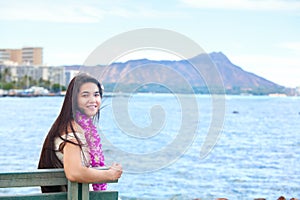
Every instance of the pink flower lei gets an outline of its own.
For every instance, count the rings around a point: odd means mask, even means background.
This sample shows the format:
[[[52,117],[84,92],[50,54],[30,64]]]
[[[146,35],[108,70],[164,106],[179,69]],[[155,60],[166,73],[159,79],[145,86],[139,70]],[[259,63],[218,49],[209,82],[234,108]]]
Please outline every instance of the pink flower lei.
[[[100,167],[105,166],[104,161],[104,157],[102,149],[101,140],[97,131],[97,129],[93,122],[93,118],[90,118],[78,111],[76,113],[76,120],[77,122],[81,127],[84,131],[85,136],[87,143],[89,147],[90,161],[90,165],[93,167]],[[102,190],[106,190],[107,186],[105,183],[101,183],[103,184],[92,184],[94,191]]]

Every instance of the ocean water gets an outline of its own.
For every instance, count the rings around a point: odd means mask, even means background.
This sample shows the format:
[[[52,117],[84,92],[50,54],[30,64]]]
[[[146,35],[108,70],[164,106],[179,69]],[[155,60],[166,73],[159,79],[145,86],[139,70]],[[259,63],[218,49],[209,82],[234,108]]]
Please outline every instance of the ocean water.
[[[276,199],[280,196],[300,198],[300,97],[236,96],[226,96],[223,104],[214,105],[212,96],[198,96],[166,94],[137,94],[128,96],[110,97],[105,97],[102,104],[101,117],[99,124],[107,166],[113,162],[120,162],[124,169],[123,175],[117,184],[110,184],[109,189],[118,189],[121,199],[212,199],[223,197],[230,199],[252,199],[262,197],[269,199]],[[63,101],[63,97],[37,97],[31,98],[1,97],[0,102],[0,172],[7,171],[30,170],[36,169],[42,144],[45,136],[59,112]],[[39,192],[39,188],[24,189],[18,188],[13,190],[1,189],[0,194],[9,193]],[[203,146],[207,151],[203,157]],[[221,126],[221,132],[214,131]]]

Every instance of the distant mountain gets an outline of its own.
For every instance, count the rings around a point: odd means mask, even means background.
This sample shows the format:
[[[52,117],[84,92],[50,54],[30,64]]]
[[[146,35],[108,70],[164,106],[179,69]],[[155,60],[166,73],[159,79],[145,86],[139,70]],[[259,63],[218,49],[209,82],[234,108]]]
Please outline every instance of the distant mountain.
[[[282,88],[282,86],[267,80],[263,78],[252,73],[247,72],[242,69],[242,68],[235,65],[231,63],[231,61],[221,52],[215,53],[217,52],[214,52],[209,54],[213,62],[214,62],[218,69],[223,79],[226,88],[238,87],[245,88],[255,88],[259,87],[264,88]]]
[[[215,52],[208,54],[201,54],[192,58],[187,60],[173,61],[164,60],[160,61],[148,60],[149,59],[132,60],[122,63],[113,63],[108,66],[100,66],[89,68],[91,74],[100,74],[100,79],[104,84],[107,91],[117,91],[124,92],[128,91],[149,92],[178,92],[187,93],[192,92],[205,93],[212,92],[207,90],[213,88],[214,88],[213,92],[222,92],[222,88],[224,88],[226,93],[233,94],[247,93],[256,94],[267,94],[272,93],[281,92],[286,88],[254,74],[245,71],[241,68],[231,63],[229,59],[221,52]]]

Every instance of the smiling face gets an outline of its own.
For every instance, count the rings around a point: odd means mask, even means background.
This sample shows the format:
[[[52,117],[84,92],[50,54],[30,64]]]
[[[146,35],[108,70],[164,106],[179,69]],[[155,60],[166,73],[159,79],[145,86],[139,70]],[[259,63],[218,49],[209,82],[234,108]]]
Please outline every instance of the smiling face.
[[[91,117],[95,116],[100,108],[101,102],[100,92],[98,87],[95,83],[89,82],[82,84],[79,89],[79,92],[77,98],[78,108],[79,108],[81,112],[89,117]]]

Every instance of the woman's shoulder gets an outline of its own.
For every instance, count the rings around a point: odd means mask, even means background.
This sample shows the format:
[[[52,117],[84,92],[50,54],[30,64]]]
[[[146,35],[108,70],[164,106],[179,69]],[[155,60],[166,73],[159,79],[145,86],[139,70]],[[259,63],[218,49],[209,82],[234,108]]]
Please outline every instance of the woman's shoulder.
[[[83,130],[79,125],[79,124],[74,121],[72,121],[70,125],[67,126],[67,131],[61,132],[60,137],[58,137],[57,136],[56,141],[60,143],[61,141],[68,140],[75,140],[79,139],[81,140],[85,139],[84,135],[84,131]]]
[[[74,132],[79,133],[83,134],[84,132],[84,131],[77,122],[73,120],[72,122],[71,120],[71,124],[67,127],[67,132],[70,133],[76,131]],[[73,131],[72,129],[73,127]]]
[[[86,140],[84,134],[79,132],[70,132],[66,133],[60,136],[61,137],[56,137],[55,140],[55,146],[59,147],[61,144],[67,142],[65,141],[69,141],[73,143],[85,144],[86,142]]]

